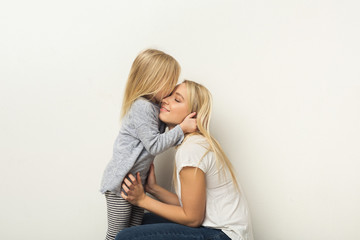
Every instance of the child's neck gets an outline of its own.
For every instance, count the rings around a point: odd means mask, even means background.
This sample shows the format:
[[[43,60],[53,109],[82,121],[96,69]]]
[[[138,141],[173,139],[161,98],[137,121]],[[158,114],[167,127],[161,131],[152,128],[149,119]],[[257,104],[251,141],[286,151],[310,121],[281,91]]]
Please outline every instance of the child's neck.
[[[167,126],[169,130],[173,129],[176,125],[167,125]]]

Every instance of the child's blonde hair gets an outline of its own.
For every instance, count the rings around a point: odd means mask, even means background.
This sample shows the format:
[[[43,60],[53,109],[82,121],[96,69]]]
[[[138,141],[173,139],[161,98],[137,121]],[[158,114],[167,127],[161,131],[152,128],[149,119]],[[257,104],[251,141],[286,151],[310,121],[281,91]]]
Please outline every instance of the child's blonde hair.
[[[205,138],[209,145],[208,151],[204,154],[203,159],[208,152],[212,152],[215,154],[216,162],[218,168],[223,170],[228,169],[231,175],[234,184],[237,190],[239,190],[239,186],[236,177],[233,166],[223,150],[221,146],[218,142],[210,133],[210,122],[212,107],[212,99],[211,94],[207,88],[200,84],[189,80],[184,80],[187,89],[188,103],[189,113],[196,112],[196,115],[198,131],[193,133],[187,134],[183,142],[185,142],[188,137],[196,134],[201,135]],[[176,172],[174,172],[174,182],[176,182]]]
[[[171,56],[161,51],[154,49],[148,49],[143,51],[137,56],[132,65],[127,82],[122,105],[121,117],[125,116],[135,100],[140,97],[144,97],[150,100],[153,100],[154,96],[161,91],[170,94],[176,85],[180,74],[181,68],[178,62]]]

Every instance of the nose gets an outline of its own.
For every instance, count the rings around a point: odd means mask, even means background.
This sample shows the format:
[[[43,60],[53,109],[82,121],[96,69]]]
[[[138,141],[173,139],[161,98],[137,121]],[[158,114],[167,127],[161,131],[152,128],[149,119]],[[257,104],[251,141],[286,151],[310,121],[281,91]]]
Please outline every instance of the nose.
[[[168,105],[168,97],[167,97],[163,99],[162,100],[162,104],[164,104]]]

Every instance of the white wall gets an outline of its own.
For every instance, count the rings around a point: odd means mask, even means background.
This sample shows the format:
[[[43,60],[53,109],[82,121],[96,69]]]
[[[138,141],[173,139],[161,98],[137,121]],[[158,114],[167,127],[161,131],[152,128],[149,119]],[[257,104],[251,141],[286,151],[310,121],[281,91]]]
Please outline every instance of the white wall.
[[[182,77],[203,83],[212,91],[214,100],[212,130],[233,162],[248,199],[252,213],[256,240],[316,240],[359,239],[360,206],[359,150],[360,140],[360,33],[359,1],[319,1],[262,0],[246,1],[159,1],[105,1],[91,0],[35,1],[15,0],[0,2],[0,114],[0,179],[1,193],[0,216],[0,239],[53,239],[103,239],[106,229],[106,213],[104,197],[98,192],[102,172],[111,156],[112,145],[119,127],[118,120],[123,90],[130,66],[137,53],[144,48],[155,47],[170,53],[182,64]],[[158,161],[157,172],[166,172],[172,157],[168,151]],[[159,180],[168,186],[167,174]]]

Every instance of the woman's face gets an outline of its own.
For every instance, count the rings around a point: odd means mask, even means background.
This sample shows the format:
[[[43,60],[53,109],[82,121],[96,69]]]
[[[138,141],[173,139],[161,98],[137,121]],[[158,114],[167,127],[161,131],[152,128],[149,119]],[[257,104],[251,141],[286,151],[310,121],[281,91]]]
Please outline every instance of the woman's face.
[[[162,100],[160,112],[159,116],[160,120],[167,124],[167,125],[170,129],[174,127],[178,124],[180,124],[189,113],[186,83],[181,83],[183,84],[178,85],[175,89],[170,96],[167,97]]]

